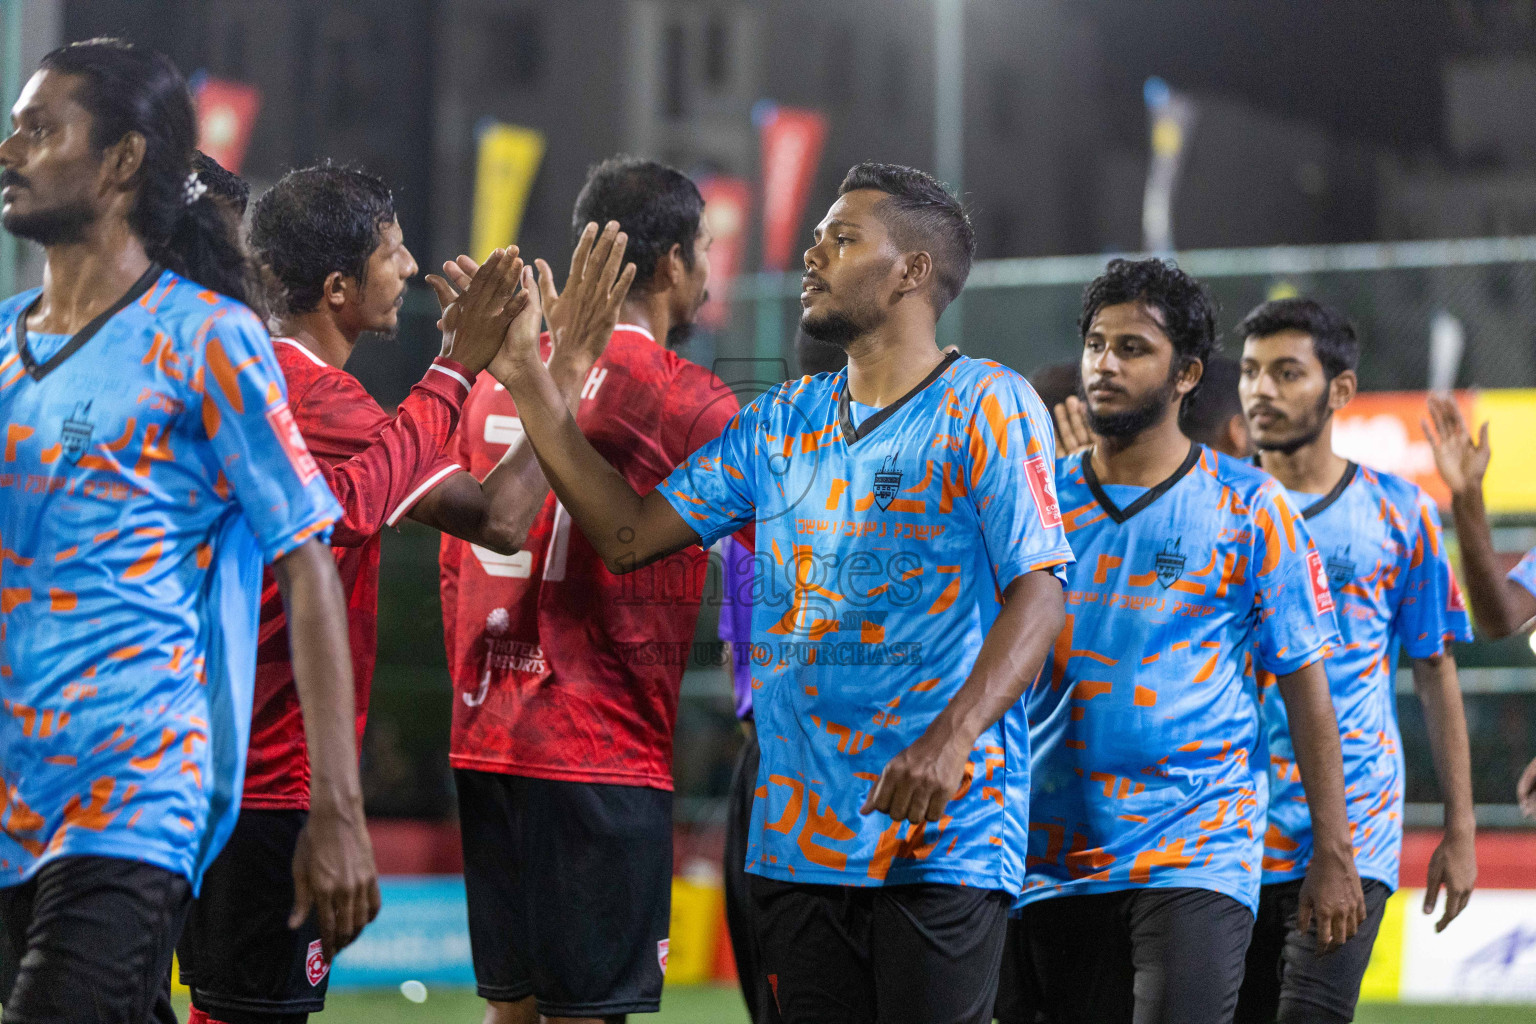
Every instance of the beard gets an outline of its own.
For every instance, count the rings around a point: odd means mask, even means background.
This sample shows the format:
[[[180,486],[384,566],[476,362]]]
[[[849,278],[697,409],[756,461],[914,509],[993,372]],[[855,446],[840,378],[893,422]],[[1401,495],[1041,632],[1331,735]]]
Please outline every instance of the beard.
[[[77,200],[48,209],[22,214],[14,211],[0,215],[0,226],[14,235],[46,247],[78,243],[85,240],[87,228],[94,222],[96,214],[86,203]]]
[[[669,350],[676,351],[688,345],[695,335],[697,323],[692,319],[671,324],[666,335],[666,346]]]
[[[1281,440],[1265,442],[1254,438],[1255,447],[1260,450],[1290,455],[1315,441],[1320,435],[1332,414],[1328,408],[1329,400],[1329,391],[1325,388],[1310,416],[1299,424],[1297,431],[1293,436]]]
[[[802,315],[800,327],[806,335],[814,340],[836,345],[846,352],[852,343],[861,337],[872,332],[881,326],[886,317],[876,308],[866,308],[855,311],[836,309],[825,312],[817,316],[807,309]]]
[[[1177,376],[1176,372],[1171,374],[1159,389],[1131,408],[1111,413],[1097,413],[1088,400],[1085,385],[1079,384],[1078,395],[1084,405],[1090,430],[1100,436],[1112,438],[1132,438],[1147,430],[1165,415],[1174,395]]]

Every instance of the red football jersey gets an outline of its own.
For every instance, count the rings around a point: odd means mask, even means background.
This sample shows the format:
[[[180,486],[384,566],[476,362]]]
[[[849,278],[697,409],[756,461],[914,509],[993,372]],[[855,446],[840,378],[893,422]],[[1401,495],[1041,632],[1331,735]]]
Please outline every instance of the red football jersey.
[[[692,641],[705,578],[706,553],[695,545],[625,576],[612,575],[551,492],[534,522],[522,552],[505,557],[444,535],[441,559],[445,639],[455,691],[450,762],[456,767],[560,780],[671,788],[672,741],[679,686]],[[650,491],[694,450],[720,433],[739,407],[734,395],[713,374],[658,345],[647,330],[620,324],[580,391],[577,422],[592,445],[642,494]],[[522,431],[515,405],[500,385],[483,376],[469,396],[457,436],[456,455],[482,480]]]
[[[299,430],[346,514],[332,534],[333,553],[348,602],[349,638],[354,676],[358,742],[362,739],[376,654],[380,530],[399,521],[429,490],[461,468],[445,451],[469,388],[462,365],[440,358],[401,405],[395,418],[388,417],[353,375],[328,364],[291,339],[276,338],[274,348],[289,389],[289,405]],[[309,771],[302,715],[294,681],[284,607],[275,578],[269,568],[264,574],[255,691],[243,806],[260,809],[306,809],[309,804]]]

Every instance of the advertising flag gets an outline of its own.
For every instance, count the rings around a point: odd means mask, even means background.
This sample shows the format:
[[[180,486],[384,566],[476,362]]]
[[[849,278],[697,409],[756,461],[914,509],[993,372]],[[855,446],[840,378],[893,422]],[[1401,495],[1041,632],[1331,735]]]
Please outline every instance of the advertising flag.
[[[707,327],[717,329],[725,325],[728,318],[731,286],[739,270],[749,222],[751,198],[750,185],[743,179],[725,176],[710,176],[697,183],[705,203],[704,217],[712,239],[709,260],[710,264],[709,299],[700,312],[700,322]]]
[[[792,258],[797,251],[796,235],[809,195],[828,129],[827,118],[818,111],[780,106],[765,102],[755,108],[754,117],[759,129],[762,158],[763,230],[763,268],[780,272],[790,267]]]
[[[478,152],[470,253],[476,260],[484,260],[494,249],[514,243],[532,186],[546,148],[545,136],[535,129],[488,121],[481,127],[478,138]]]
[[[1148,109],[1151,152],[1144,195],[1143,216],[1143,247],[1146,252],[1163,253],[1174,251],[1172,216],[1173,200],[1189,137],[1196,119],[1196,105],[1189,98],[1173,91],[1162,79],[1153,76],[1145,82],[1144,97]]]
[[[255,87],[244,83],[201,75],[195,79],[193,87],[198,123],[199,149],[232,173],[239,174],[261,104],[261,94]]]

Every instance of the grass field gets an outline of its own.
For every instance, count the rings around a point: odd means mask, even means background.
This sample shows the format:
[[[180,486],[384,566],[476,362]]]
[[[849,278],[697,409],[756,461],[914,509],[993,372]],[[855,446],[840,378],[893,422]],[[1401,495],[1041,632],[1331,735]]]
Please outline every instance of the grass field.
[[[326,1012],[310,1019],[325,1024],[449,1024],[479,1024],[483,1004],[471,991],[455,989],[431,990],[425,1003],[413,1005],[396,992],[332,994]],[[634,1017],[635,1024],[748,1024],[738,992],[728,987],[678,987],[666,989],[660,1014]],[[1363,1024],[1526,1024],[1536,1020],[1536,1007],[1461,1006],[1457,1007],[1364,1005],[1356,1020]],[[177,1005],[179,1013],[185,1020],[185,1003]]]

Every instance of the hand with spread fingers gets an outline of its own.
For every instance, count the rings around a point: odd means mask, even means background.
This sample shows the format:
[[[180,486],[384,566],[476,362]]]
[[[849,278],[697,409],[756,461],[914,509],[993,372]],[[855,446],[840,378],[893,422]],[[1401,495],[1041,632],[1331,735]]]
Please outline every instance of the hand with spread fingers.
[[[1488,423],[1482,423],[1476,442],[1472,437],[1455,401],[1448,396],[1431,394],[1428,399],[1429,418],[1421,420],[1421,427],[1431,447],[1437,470],[1453,495],[1464,493],[1471,489],[1480,489],[1489,464]]]
[[[437,296],[442,314],[438,323],[443,335],[442,355],[463,364],[472,378],[491,364],[501,347],[509,324],[527,306],[529,295],[518,289],[524,267],[516,247],[494,250],[482,266],[465,256],[444,265],[445,274],[454,279],[452,283],[442,276],[429,275],[427,279]]]
[[[550,372],[558,379],[563,368],[584,375],[606,348],[635,275],[635,264],[623,262],[628,239],[616,221],[611,221],[599,232],[596,222],[587,223],[574,251],[564,291],[556,293],[551,268],[543,259],[535,260],[544,314],[552,342]],[[491,370],[496,375],[498,366],[493,364]]]

